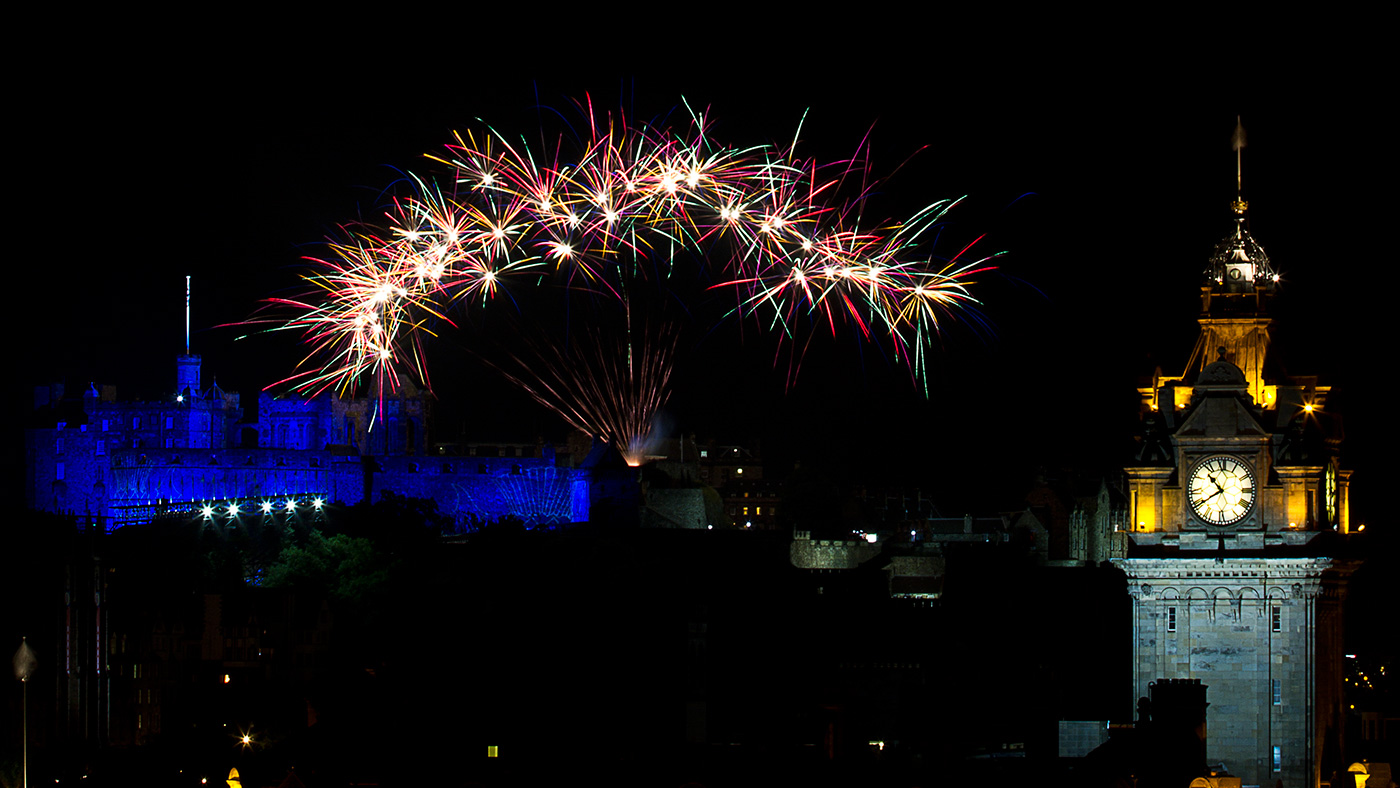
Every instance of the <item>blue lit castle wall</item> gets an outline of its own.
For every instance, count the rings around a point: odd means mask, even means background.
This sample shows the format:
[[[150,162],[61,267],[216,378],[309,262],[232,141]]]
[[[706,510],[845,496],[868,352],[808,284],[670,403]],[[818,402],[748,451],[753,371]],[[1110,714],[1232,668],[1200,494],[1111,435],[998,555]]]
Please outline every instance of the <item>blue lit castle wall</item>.
[[[26,503],[32,508],[83,517],[110,529],[149,518],[156,510],[248,499],[303,496],[350,504],[377,497],[385,490],[412,497],[430,498],[462,528],[511,516],[536,527],[588,520],[590,489],[588,472],[555,466],[552,449],[498,451],[500,456],[443,457],[429,452],[430,395],[408,384],[380,399],[260,395],[257,420],[245,421],[238,394],[225,392],[216,385],[200,389],[200,357],[187,355],[177,358],[177,393],[161,401],[118,401],[114,386],[90,387],[80,399],[65,398],[61,385],[36,389],[35,426],[26,431]]]

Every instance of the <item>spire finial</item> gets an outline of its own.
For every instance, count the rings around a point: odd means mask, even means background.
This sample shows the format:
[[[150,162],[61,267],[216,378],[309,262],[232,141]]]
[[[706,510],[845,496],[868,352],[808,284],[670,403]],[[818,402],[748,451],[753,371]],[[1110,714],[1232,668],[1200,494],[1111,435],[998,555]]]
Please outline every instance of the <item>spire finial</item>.
[[[1236,168],[1237,196],[1232,205],[1233,210],[1238,214],[1243,214],[1247,208],[1247,204],[1242,197],[1242,150],[1246,145],[1246,134],[1242,122],[1241,117],[1237,114],[1237,124],[1232,136],[1231,145],[1236,154]]]
[[[185,324],[186,356],[190,355],[190,285],[191,277],[187,274],[186,281],[185,318]]]

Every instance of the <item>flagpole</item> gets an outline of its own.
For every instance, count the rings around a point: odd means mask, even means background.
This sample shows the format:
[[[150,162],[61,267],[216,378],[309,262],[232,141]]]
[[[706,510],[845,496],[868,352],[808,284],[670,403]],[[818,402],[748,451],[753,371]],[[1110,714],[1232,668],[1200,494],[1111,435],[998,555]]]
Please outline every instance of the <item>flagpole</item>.
[[[27,788],[27,755],[28,747],[27,724],[27,680],[37,665],[37,661],[33,652],[28,646],[26,637],[22,637],[22,642],[13,659],[13,666],[16,678],[22,683],[22,785]]]
[[[28,743],[27,732],[27,677],[21,680],[22,688],[22,782],[23,788],[27,788],[27,747]]]

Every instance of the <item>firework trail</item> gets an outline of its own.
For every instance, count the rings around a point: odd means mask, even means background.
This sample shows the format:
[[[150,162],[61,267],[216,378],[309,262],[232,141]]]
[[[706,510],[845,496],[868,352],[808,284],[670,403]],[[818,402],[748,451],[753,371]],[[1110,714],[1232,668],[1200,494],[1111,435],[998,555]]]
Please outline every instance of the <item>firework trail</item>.
[[[680,334],[675,322],[642,327],[642,341],[633,341],[629,331],[622,337],[609,337],[595,328],[587,329],[569,343],[567,352],[555,343],[538,344],[531,357],[512,356],[513,368],[496,367],[509,379],[537,401],[562,417],[570,426],[613,445],[630,466],[642,465],[652,444],[653,418],[670,396],[669,385]]]
[[[734,148],[713,141],[704,114],[691,111],[686,127],[629,126],[621,115],[601,118],[586,104],[587,131],[576,150],[535,151],[491,129],[459,135],[432,161],[447,169],[449,189],[410,175],[411,194],[392,200],[378,225],[348,225],[322,258],[308,258],[310,295],[273,302],[295,311],[280,327],[301,332],[308,351],[299,373],[284,381],[303,391],[348,390],[366,376],[391,387],[406,368],[428,379],[419,338],[444,324],[455,302],[483,303],[513,284],[551,282],[625,301],[629,282],[670,277],[678,259],[702,261],[713,288],[734,294],[731,315],[756,321],[791,338],[802,325],[852,326],[869,341],[887,339],[915,378],[926,383],[925,358],[943,323],[977,304],[969,289],[976,274],[991,269],[990,257],[963,260],[970,248],[948,260],[933,255],[931,233],[957,201],[937,201],[907,219],[865,226],[863,219],[871,184],[863,165],[854,159],[825,166],[797,157],[793,146]],[[861,184],[855,196],[841,197],[852,182]],[[618,427],[614,434],[638,434]]]

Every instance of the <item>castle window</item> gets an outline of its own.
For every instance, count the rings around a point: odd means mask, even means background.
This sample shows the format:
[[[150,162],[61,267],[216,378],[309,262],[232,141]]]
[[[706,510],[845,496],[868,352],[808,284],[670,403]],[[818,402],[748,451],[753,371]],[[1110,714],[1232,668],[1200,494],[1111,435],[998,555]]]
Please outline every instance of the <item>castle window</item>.
[[[1281,772],[1282,761],[1281,752],[1281,746],[1275,745],[1272,749],[1272,770],[1275,772]]]
[[[1271,691],[1272,705],[1278,706],[1282,704],[1282,696],[1281,679],[1271,679]]]
[[[65,479],[65,463],[63,462],[56,463],[55,478],[60,481]]]
[[[135,415],[132,419],[132,430],[140,429],[140,417]]]
[[[96,456],[104,456],[106,453],[106,449],[105,440],[99,439],[96,443]]]
[[[60,435],[56,440],[55,449],[56,453],[62,453],[64,450],[64,438]]]
[[[104,432],[109,431],[110,427],[110,421],[105,419],[102,422],[102,431]]]
[[[1175,607],[1168,607],[1167,614],[1167,632],[1177,632],[1177,612]]]
[[[1282,632],[1281,619],[1281,607],[1277,605],[1272,607],[1271,616],[1271,628],[1273,632]]]
[[[165,419],[165,429],[170,430],[168,429],[173,429],[173,417],[167,416]]]
[[[167,437],[164,442],[164,447],[168,449],[173,448],[173,438]]]

